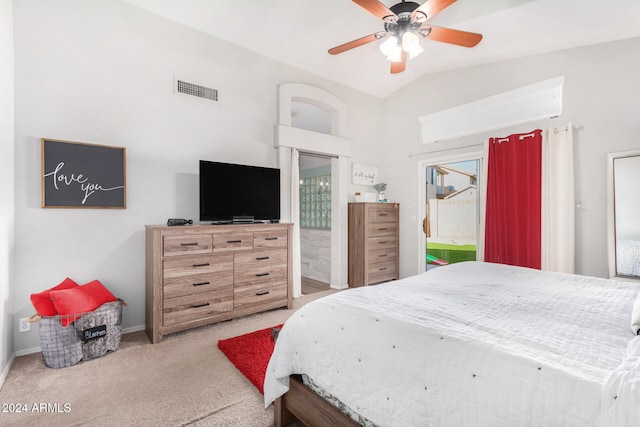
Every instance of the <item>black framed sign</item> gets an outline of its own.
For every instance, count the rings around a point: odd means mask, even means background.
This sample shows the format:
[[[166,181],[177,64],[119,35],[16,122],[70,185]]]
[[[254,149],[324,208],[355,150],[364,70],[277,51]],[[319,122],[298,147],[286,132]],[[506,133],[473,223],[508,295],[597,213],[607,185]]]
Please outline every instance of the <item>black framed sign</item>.
[[[42,138],[41,146],[42,208],[126,208],[126,148],[48,139]]]

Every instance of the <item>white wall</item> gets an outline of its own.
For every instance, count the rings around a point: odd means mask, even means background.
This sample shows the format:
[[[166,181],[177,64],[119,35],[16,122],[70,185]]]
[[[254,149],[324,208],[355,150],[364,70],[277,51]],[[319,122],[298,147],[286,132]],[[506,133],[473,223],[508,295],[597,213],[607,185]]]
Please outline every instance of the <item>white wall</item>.
[[[13,7],[13,0],[0,0],[0,172],[0,386],[2,385],[8,369],[13,350],[14,323],[13,318],[12,290],[10,287],[12,272],[11,266],[14,255],[14,107]]]
[[[422,147],[418,117],[557,76],[566,75],[563,97],[563,114],[558,118],[490,134],[497,136],[570,122],[578,126],[575,132],[575,155],[576,203],[581,206],[576,209],[576,273],[607,277],[606,232],[606,153],[640,148],[640,125],[638,103],[640,96],[640,56],[634,53],[640,51],[640,37],[621,41],[533,56],[436,74],[418,79],[386,99],[385,108],[386,126],[383,172],[388,185],[386,193],[401,204],[400,247],[401,256],[400,273],[402,277],[418,272],[418,239],[421,228],[420,218],[414,217],[418,211],[418,161],[446,154],[446,150],[474,144],[482,144],[487,134]],[[434,150],[434,154],[409,157],[411,153]]]
[[[349,108],[349,137],[354,143],[354,161],[380,165],[381,125],[369,120],[382,115],[382,101],[266,58],[117,1],[48,0],[22,0],[15,3],[16,179],[16,254],[13,286],[16,319],[34,313],[28,295],[54,285],[68,276],[81,283],[97,278],[129,305],[124,312],[124,328],[141,328],[144,324],[144,224],[164,224],[169,217],[197,218],[197,160],[204,159],[277,167],[273,138],[277,107],[277,86],[282,83],[298,82],[316,86],[337,95]],[[40,137],[127,147],[127,210],[41,209],[40,204]],[[220,105],[172,94],[174,75],[214,86],[220,91]],[[36,327],[29,333],[15,334],[15,350],[27,352],[40,345]]]

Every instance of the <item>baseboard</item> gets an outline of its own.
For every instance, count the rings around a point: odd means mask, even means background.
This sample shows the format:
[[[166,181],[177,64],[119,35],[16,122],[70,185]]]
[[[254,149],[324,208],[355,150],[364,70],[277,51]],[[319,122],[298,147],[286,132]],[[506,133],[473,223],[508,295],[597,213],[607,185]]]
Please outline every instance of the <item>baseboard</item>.
[[[0,375],[0,389],[2,388],[14,361],[15,361],[16,354],[14,353],[13,352],[8,362],[2,371]]]
[[[145,330],[145,325],[137,325],[139,326],[135,326],[123,329],[122,332],[124,334],[141,331]]]
[[[41,352],[41,347],[39,346],[31,348],[16,351],[14,354],[19,357],[19,356],[23,356],[35,353]]]

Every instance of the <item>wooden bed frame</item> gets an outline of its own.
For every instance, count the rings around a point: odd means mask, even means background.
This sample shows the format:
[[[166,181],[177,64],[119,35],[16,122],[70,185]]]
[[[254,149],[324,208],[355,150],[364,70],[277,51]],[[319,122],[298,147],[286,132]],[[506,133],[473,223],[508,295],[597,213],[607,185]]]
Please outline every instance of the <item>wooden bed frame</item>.
[[[298,421],[308,427],[350,427],[359,426],[353,420],[341,412],[334,406],[318,395],[302,383],[301,375],[292,375],[290,378],[290,390],[274,402],[274,421],[275,427],[283,427]]]

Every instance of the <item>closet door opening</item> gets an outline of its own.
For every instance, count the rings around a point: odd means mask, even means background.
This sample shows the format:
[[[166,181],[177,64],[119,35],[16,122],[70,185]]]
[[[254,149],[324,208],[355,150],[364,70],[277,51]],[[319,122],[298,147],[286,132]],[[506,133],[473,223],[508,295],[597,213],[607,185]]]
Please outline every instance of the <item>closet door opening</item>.
[[[302,295],[328,290],[331,282],[331,229],[332,191],[331,158],[305,153],[300,153],[299,170],[300,236],[301,268],[301,285]]]

